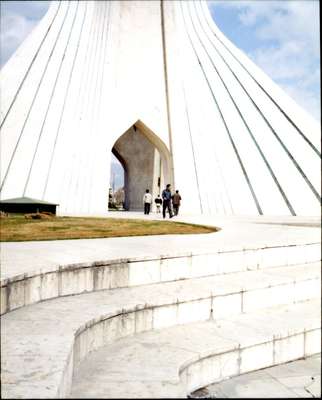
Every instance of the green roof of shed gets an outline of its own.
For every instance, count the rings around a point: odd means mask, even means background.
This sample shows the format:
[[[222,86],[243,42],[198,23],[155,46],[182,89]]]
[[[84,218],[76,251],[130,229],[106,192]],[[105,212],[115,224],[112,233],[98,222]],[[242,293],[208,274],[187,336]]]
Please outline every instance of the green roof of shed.
[[[36,204],[53,205],[57,205],[59,204],[47,202],[42,200],[33,199],[28,197],[21,197],[19,198],[15,198],[11,199],[3,200],[0,201],[0,204]]]

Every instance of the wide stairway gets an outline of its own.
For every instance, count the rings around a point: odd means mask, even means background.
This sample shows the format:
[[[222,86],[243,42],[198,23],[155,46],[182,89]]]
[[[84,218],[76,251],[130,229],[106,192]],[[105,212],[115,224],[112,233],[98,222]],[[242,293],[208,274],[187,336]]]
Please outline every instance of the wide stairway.
[[[146,258],[141,260],[68,266],[41,273],[29,273],[2,280],[2,344],[2,398],[55,398],[59,397],[90,398],[184,398],[194,391],[209,384],[248,372],[306,357],[321,352],[321,334],[320,243],[298,243],[293,245],[247,249],[232,249],[228,251],[177,257]]]

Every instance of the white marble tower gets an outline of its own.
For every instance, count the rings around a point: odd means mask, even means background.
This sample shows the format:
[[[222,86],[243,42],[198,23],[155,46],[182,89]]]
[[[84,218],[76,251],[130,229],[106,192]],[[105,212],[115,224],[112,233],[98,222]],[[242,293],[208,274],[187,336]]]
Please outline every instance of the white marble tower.
[[[172,183],[172,189],[179,189],[183,199],[182,212],[230,215],[319,215],[320,209],[320,128],[316,121],[291,99],[222,34],[212,20],[205,1],[132,1],[69,1],[53,2],[48,12],[3,68],[1,72],[1,200],[23,196],[59,203],[59,213],[67,215],[99,215],[107,212],[108,185],[112,150],[120,160],[126,171],[126,194],[130,209],[140,209],[140,199],[146,186],[156,195],[166,182]]]

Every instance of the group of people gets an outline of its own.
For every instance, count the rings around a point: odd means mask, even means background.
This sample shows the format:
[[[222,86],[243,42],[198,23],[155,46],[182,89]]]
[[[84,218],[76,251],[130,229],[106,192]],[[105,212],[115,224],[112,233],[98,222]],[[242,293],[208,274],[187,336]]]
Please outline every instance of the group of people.
[[[169,213],[169,218],[171,218],[178,215],[181,202],[181,196],[177,189],[173,195],[171,192],[171,185],[167,184],[165,189],[162,192],[162,199],[159,194],[154,200],[157,209],[157,213],[161,213],[161,204],[162,206],[163,218],[167,217],[166,216],[167,209]],[[143,197],[144,210],[144,214],[149,215],[151,207],[152,201],[152,196],[148,189],[146,189],[146,192]]]

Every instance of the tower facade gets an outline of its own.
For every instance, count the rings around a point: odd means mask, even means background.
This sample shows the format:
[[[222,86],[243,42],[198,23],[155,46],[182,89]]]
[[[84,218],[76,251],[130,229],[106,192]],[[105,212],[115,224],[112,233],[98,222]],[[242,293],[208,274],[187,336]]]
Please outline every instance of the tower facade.
[[[182,212],[230,215],[319,215],[320,208],[320,128],[317,122],[291,99],[222,34],[212,20],[205,1],[132,1],[69,1],[53,2],[45,16],[3,68],[1,72],[1,199],[25,196],[59,204],[59,213],[69,215],[97,215],[107,213],[108,187],[112,152],[119,158],[125,169],[125,195],[129,210],[138,209],[145,189],[149,188],[155,197],[166,183],[172,183],[172,189],[179,189],[183,199]]]

